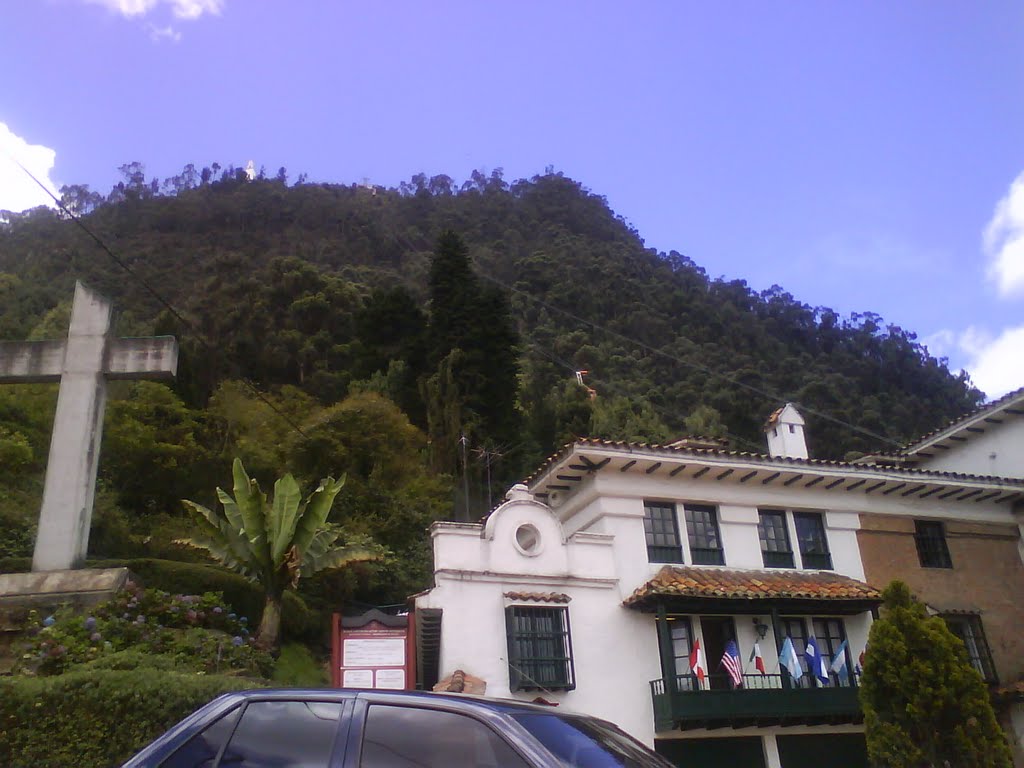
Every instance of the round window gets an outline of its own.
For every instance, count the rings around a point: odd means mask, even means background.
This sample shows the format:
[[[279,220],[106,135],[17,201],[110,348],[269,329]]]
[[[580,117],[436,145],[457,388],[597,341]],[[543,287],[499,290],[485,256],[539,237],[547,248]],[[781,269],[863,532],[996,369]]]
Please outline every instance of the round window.
[[[523,524],[518,527],[515,534],[515,539],[517,546],[522,553],[528,555],[536,555],[540,553],[540,546],[541,542],[540,533],[536,527],[531,524]]]

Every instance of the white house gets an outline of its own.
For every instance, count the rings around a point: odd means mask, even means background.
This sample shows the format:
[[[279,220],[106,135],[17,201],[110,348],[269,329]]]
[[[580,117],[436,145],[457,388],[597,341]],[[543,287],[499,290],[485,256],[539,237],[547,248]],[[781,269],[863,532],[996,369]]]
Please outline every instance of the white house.
[[[438,523],[432,527],[436,586],[415,598],[420,683],[429,685],[459,669],[486,682],[488,695],[544,700],[609,719],[682,765],[796,766],[827,758],[829,766],[866,765],[856,686],[859,661],[880,593],[866,581],[859,540],[865,514],[907,518],[944,516],[1006,526],[1012,505],[1024,497],[1024,479],[974,476],[900,465],[856,464],[808,459],[800,415],[790,405],[774,413],[766,426],[770,455],[726,451],[714,441],[685,440],[666,446],[579,439],[549,459],[480,524]],[[820,679],[808,667],[805,646],[812,636],[826,665]],[[791,643],[801,668],[796,678],[779,665],[779,650]],[[698,644],[708,673],[701,680],[690,663]],[[750,657],[755,645],[762,651],[764,675]],[[737,678],[720,662],[738,656]]]

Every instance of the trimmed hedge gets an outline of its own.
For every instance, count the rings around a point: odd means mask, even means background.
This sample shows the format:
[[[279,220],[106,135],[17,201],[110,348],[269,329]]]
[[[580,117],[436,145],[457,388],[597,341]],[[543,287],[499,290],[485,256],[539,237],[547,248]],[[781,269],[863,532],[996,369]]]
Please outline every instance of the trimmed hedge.
[[[165,670],[138,668],[131,671],[90,670],[43,678],[24,677],[0,679],[0,764],[6,768],[108,768],[121,763],[184,717],[224,692],[260,686],[257,682],[235,677],[181,674]]]

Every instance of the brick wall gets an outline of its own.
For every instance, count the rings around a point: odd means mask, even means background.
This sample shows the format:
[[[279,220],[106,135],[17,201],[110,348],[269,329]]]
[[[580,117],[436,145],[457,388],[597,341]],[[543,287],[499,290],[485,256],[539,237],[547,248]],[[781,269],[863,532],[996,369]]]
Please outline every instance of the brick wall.
[[[953,568],[921,568],[914,538],[914,519],[894,516],[863,514],[858,538],[866,579],[873,586],[884,588],[893,578],[906,582],[917,597],[939,612],[970,612],[979,614],[1001,686],[1024,678],[1024,568],[1018,548],[1019,529],[1013,524],[994,524],[947,521],[945,525],[947,543]]]

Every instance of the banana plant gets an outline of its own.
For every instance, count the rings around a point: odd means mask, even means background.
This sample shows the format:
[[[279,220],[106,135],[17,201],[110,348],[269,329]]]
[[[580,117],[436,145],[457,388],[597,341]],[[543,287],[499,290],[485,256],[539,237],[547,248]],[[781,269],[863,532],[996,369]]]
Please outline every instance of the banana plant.
[[[286,589],[295,589],[300,579],[321,571],[341,569],[353,563],[378,559],[383,556],[383,549],[372,543],[339,544],[340,530],[328,524],[327,519],[335,498],[344,486],[345,479],[324,478],[307,499],[302,500],[301,489],[292,475],[288,474],[276,481],[271,502],[255,480],[248,476],[240,459],[235,458],[233,464],[233,495],[217,487],[221,510],[212,510],[191,500],[182,500],[196,527],[194,535],[179,542],[205,551],[222,564],[261,585],[265,593],[265,604],[256,638],[261,647],[273,649],[279,645],[282,600]]]

